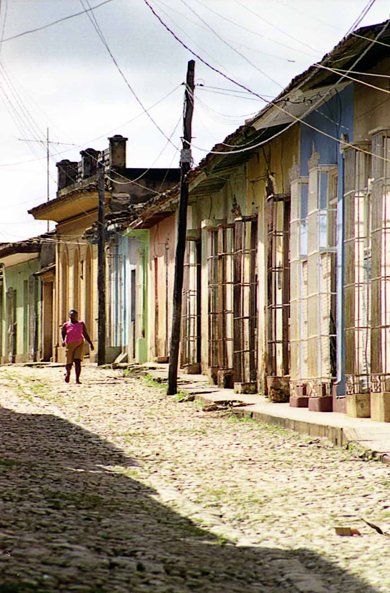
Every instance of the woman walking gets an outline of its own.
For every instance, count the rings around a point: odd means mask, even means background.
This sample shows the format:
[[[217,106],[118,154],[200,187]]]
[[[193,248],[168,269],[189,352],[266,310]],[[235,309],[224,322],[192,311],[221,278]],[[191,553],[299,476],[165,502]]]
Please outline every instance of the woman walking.
[[[69,384],[72,366],[74,361],[75,367],[76,383],[80,385],[81,363],[84,356],[85,345],[84,338],[89,344],[93,352],[94,347],[88,333],[84,322],[78,320],[78,314],[76,310],[71,310],[69,313],[69,321],[64,323],[61,330],[62,340],[62,345],[66,347],[66,367],[65,382]]]

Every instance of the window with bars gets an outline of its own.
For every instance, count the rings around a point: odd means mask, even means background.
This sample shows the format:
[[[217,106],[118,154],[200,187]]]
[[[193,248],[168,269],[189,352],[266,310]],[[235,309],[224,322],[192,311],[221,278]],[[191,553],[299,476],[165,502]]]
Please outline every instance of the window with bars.
[[[307,354],[309,379],[313,380],[319,389],[318,393],[323,394],[323,385],[327,386],[327,393],[336,377],[336,275],[337,265],[336,256],[337,171],[337,167],[330,165],[318,165],[309,171],[309,202],[308,227],[311,231],[308,243],[307,278],[308,283],[307,298],[307,329],[308,349]]]
[[[336,322],[337,228],[336,222],[337,206],[338,168],[334,165],[322,165],[318,163],[320,155],[314,151],[309,163],[309,177],[297,177],[292,181],[291,252],[291,309],[290,330],[291,354],[290,385],[294,394],[297,386],[306,386],[308,394],[312,388],[318,396],[330,392],[330,387],[336,376]]]
[[[187,239],[184,267],[183,290],[182,319],[181,366],[192,370],[190,372],[200,372],[201,352],[201,317],[200,313],[201,299],[201,294],[200,290],[201,284],[201,240]]]
[[[268,303],[267,307],[268,319],[268,363],[267,374],[271,377],[281,377],[289,375],[290,362],[289,339],[290,295],[290,268],[289,264],[290,258],[289,250],[290,220],[290,196],[283,196],[272,195],[267,198],[268,244],[267,278],[268,286]],[[307,185],[305,185],[306,192],[301,193],[301,211],[304,215],[305,220],[305,208],[307,214]],[[302,238],[302,218],[301,220],[301,240]]]
[[[344,196],[345,208],[344,246],[345,252],[344,294],[345,300],[345,335],[346,351],[345,362],[347,389],[348,393],[363,393],[370,389],[371,383],[370,377],[371,369],[370,352],[371,346],[371,203],[370,182],[371,156],[352,147],[345,152],[345,192]],[[368,145],[361,148],[368,149]]]
[[[375,134],[372,139],[372,178],[371,201],[371,241],[372,245],[371,266],[371,375],[372,380],[371,389],[375,391],[388,391],[390,387],[390,261],[390,209],[389,205],[390,181],[390,130],[384,130]]]
[[[209,316],[209,366],[213,377],[216,381],[218,371],[233,371],[233,294],[234,272],[233,268],[234,258],[234,224],[224,224],[208,231],[208,264]]]
[[[241,391],[253,392],[257,391],[257,282],[257,257],[258,223],[257,217],[243,217],[235,221],[234,252],[234,375],[235,383],[241,384]]]

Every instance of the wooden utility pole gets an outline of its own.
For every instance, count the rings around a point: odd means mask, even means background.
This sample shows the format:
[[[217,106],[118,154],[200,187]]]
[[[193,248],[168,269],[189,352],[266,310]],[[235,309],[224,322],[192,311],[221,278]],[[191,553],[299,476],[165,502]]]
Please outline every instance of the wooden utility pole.
[[[98,163],[98,284],[98,348],[97,359],[98,365],[103,365],[105,361],[106,335],[106,271],[105,248],[105,187],[104,164],[101,160]]]
[[[180,188],[180,196],[177,227],[177,237],[175,259],[175,270],[173,294],[173,305],[172,328],[169,361],[168,386],[167,395],[173,395],[177,393],[177,375],[181,328],[182,293],[184,266],[184,260],[186,243],[188,189],[187,175],[191,167],[192,115],[193,117],[195,61],[191,59],[188,63],[185,96],[183,122],[183,131],[182,148],[180,162],[181,171]]]

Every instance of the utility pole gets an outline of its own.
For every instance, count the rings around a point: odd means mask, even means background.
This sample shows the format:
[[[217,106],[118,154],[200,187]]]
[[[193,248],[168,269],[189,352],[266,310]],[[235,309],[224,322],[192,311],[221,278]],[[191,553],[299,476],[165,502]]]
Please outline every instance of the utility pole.
[[[47,199],[48,203],[50,199],[50,144],[63,145],[73,146],[75,144],[50,141],[49,138],[49,128],[47,128],[46,140],[17,139],[20,141],[27,142],[37,142],[41,144],[46,144],[46,160],[47,178],[46,189]],[[47,220],[47,231],[51,230],[50,229],[50,224]]]
[[[49,202],[50,198],[50,147],[49,132],[49,128],[47,128],[46,146],[47,146],[46,154],[47,166],[47,202]],[[49,232],[50,228],[50,224],[48,219],[47,224],[47,232]]]
[[[191,59],[188,63],[184,107],[182,148],[180,162],[181,171],[180,188],[180,194],[177,229],[177,237],[175,259],[175,270],[173,296],[173,306],[172,327],[169,362],[168,384],[167,395],[175,395],[177,392],[177,378],[179,349],[180,345],[181,324],[182,296],[184,265],[184,260],[186,244],[187,216],[188,192],[188,184],[187,175],[191,167],[192,115],[193,117],[195,61]]]
[[[104,162],[99,159],[98,166],[98,283],[98,348],[97,359],[98,365],[103,365],[105,361],[106,335],[106,270],[105,247],[105,185]]]

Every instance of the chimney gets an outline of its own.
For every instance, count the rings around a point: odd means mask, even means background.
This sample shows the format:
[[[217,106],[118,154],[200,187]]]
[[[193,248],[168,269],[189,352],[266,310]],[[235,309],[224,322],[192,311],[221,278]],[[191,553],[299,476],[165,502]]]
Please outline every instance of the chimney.
[[[109,142],[110,163],[110,167],[126,168],[126,144],[128,139],[120,135],[115,135],[112,137],[108,138]]]
[[[78,162],[72,162],[66,159],[56,163],[58,171],[58,191],[76,182],[77,178],[78,166]]]
[[[89,148],[80,152],[82,159],[82,166],[81,173],[82,179],[88,178],[96,174],[97,170],[97,164],[100,153],[92,148]]]

